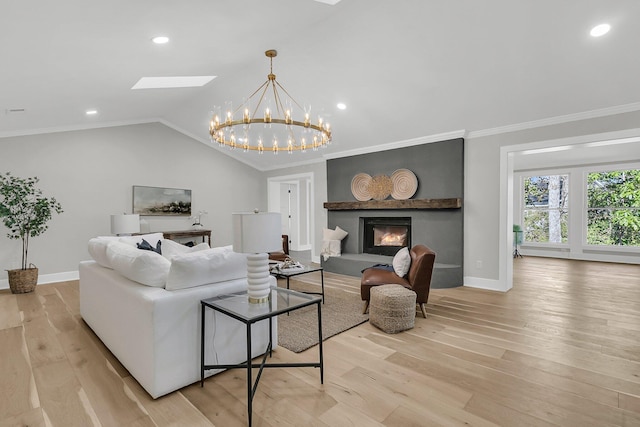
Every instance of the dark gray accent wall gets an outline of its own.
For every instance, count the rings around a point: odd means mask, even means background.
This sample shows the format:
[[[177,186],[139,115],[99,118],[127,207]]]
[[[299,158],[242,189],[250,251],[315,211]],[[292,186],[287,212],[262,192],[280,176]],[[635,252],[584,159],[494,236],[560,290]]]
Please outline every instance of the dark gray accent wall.
[[[361,254],[361,217],[395,216],[412,218],[412,243],[426,245],[436,252],[436,266],[432,282],[434,288],[454,287],[463,285],[463,208],[423,210],[416,209],[382,210],[349,210],[328,212],[328,228],[340,227],[350,233],[342,242],[342,257],[332,257],[322,263],[325,270],[359,277],[361,269],[379,262],[390,264],[392,257]],[[464,139],[450,140],[379,152],[336,159],[327,160],[327,182],[328,202],[356,201],[351,191],[351,181],[357,173],[366,173],[372,176],[382,174],[390,176],[396,170],[402,168],[411,170],[418,178],[418,189],[413,199],[463,198],[464,179],[463,148]]]

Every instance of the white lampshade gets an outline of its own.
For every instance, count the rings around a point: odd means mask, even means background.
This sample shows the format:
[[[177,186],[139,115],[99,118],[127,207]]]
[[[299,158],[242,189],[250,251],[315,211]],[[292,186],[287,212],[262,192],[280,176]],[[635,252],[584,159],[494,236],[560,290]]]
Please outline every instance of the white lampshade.
[[[140,232],[140,221],[139,214],[117,214],[115,215],[111,215],[111,233],[114,234],[119,235],[136,233]]]
[[[233,222],[233,233],[234,237],[233,246],[234,252],[247,253],[247,295],[250,303],[263,303],[269,301],[270,289],[268,259],[267,252],[282,250],[281,229],[281,218],[280,213],[259,213],[240,213],[232,214]]]
[[[251,212],[249,213],[236,213],[232,214],[233,220],[233,251],[240,253],[264,253],[282,250],[281,214],[271,212],[255,213]]]

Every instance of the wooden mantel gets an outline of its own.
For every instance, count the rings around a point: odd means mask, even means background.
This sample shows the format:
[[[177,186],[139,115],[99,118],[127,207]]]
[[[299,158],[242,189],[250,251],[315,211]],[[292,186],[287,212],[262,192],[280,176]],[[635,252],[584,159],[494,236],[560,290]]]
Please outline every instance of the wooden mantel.
[[[383,209],[457,209],[462,207],[462,198],[445,198],[443,199],[418,199],[396,200],[381,200],[359,201],[333,202],[325,202],[323,206],[328,210],[360,210]]]

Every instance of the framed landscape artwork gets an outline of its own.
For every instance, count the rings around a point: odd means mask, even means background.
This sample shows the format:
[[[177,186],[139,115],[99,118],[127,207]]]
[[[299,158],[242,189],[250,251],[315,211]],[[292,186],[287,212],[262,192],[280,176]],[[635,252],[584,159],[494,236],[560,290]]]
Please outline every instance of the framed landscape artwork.
[[[133,213],[145,216],[191,216],[191,190],[185,189],[166,188],[142,186],[133,186]]]

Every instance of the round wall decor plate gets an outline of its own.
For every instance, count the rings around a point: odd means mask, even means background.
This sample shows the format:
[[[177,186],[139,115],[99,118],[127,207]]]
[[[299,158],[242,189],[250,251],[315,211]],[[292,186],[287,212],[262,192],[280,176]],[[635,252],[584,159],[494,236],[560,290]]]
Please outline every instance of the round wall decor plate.
[[[392,182],[390,177],[386,175],[377,175],[373,177],[369,186],[369,190],[372,198],[376,200],[383,200],[387,198],[391,193],[393,186]]]
[[[359,173],[354,176],[351,183],[351,190],[354,197],[359,201],[369,201],[372,197],[369,188],[372,179],[371,176],[365,173]]]
[[[391,174],[391,179],[393,186],[391,193],[392,197],[397,200],[402,200],[411,198],[416,192],[418,183],[417,178],[413,172],[407,169],[398,169]]]

